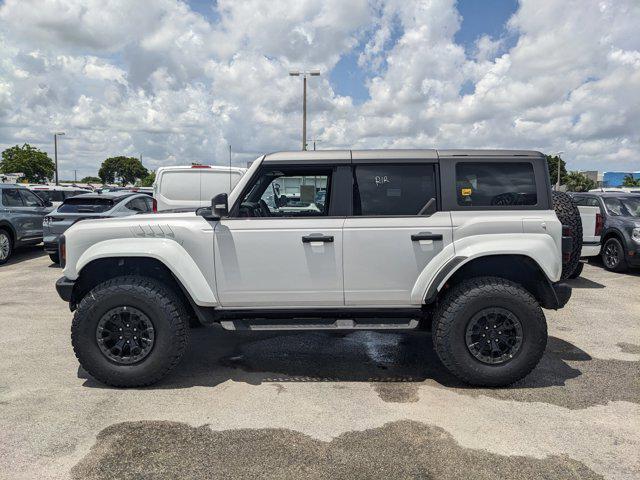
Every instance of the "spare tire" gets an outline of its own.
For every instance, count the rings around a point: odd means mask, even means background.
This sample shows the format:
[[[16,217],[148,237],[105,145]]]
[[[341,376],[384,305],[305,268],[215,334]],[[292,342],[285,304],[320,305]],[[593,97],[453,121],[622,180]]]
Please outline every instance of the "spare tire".
[[[568,262],[563,264],[561,279],[567,279],[573,274],[578,267],[582,247],[583,237],[582,223],[578,208],[570,196],[562,192],[553,192],[553,204],[555,212],[562,225],[570,229],[569,235],[572,237],[573,243],[572,251]]]

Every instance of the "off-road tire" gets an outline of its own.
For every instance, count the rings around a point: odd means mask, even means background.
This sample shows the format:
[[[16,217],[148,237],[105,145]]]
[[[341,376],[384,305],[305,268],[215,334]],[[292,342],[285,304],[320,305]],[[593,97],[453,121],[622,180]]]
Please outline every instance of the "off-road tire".
[[[5,229],[1,228],[0,229],[0,236],[1,236],[8,241],[8,252],[4,258],[0,258],[0,265],[2,265],[6,263],[10,258],[13,252],[13,243],[11,233]]]
[[[80,302],[74,316],[71,328],[71,337],[73,349],[82,367],[94,378],[102,383],[116,387],[141,387],[151,385],[163,378],[180,362],[187,345],[189,328],[189,316],[181,300],[164,284],[151,278],[138,276],[124,276],[112,279],[100,284],[91,290]],[[129,306],[141,311],[151,319],[155,332],[155,338],[153,348],[147,356],[137,363],[125,365],[114,362],[102,353],[96,339],[96,330],[101,317],[109,310],[121,306]]]
[[[584,266],[584,262],[578,262],[574,271],[570,274],[568,278],[570,279],[574,279],[579,278],[581,274]]]
[[[52,263],[57,264],[59,264],[59,254],[55,253],[56,254],[49,254],[49,257]]]
[[[628,265],[626,261],[626,255],[624,247],[622,243],[615,237],[609,237],[605,242],[602,248],[601,255],[601,259],[605,268],[610,271],[617,272],[623,272],[628,269]],[[609,245],[616,247],[618,262],[614,263],[609,262],[606,257],[607,255]]]
[[[441,361],[453,374],[466,383],[477,386],[496,387],[509,385],[523,378],[535,368],[544,353],[547,340],[547,326],[543,312],[534,297],[526,290],[517,284],[505,279],[494,277],[477,277],[462,282],[451,289],[446,295],[434,315],[432,334],[434,348]],[[492,365],[482,362],[473,356],[466,344],[465,333],[468,324],[477,312],[490,307],[498,307],[511,311],[521,323],[523,333],[522,344],[512,359],[500,364]]]
[[[582,248],[583,238],[583,233],[581,217],[577,206],[573,201],[571,197],[565,193],[561,192],[553,192],[553,204],[556,215],[563,225],[570,227],[573,244],[569,262],[563,265],[561,279],[565,279],[569,278],[579,263]]]

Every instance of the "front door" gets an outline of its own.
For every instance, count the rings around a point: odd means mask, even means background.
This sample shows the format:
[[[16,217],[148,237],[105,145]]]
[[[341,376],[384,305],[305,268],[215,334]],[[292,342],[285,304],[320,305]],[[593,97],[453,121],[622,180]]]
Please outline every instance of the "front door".
[[[344,217],[328,216],[331,211],[331,186],[335,168],[330,166],[290,167],[282,168],[266,165],[258,171],[236,206],[232,207],[229,218],[223,218],[215,227],[214,241],[216,281],[218,296],[223,308],[244,307],[324,307],[344,305],[343,294],[342,255],[343,243],[342,229]]]
[[[420,274],[430,261],[452,242],[452,227],[450,213],[437,211],[436,170],[434,163],[413,163],[409,164],[354,164],[354,198],[353,215],[346,220],[343,231],[345,304],[351,306],[411,306],[411,292]]]

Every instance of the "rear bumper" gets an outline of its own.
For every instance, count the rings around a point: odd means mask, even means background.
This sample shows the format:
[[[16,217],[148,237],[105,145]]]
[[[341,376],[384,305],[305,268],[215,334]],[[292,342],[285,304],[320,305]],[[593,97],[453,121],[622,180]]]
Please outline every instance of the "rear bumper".
[[[70,302],[72,298],[73,289],[75,284],[75,281],[67,279],[66,277],[60,277],[56,282],[56,288],[57,292],[61,299],[66,302]]]
[[[599,256],[601,247],[600,242],[596,242],[598,243],[583,243],[582,249],[581,252],[581,257],[588,257]]]
[[[56,235],[52,236],[45,236],[43,240],[44,248],[45,252],[49,254],[57,254],[58,252],[58,241],[59,235]]]

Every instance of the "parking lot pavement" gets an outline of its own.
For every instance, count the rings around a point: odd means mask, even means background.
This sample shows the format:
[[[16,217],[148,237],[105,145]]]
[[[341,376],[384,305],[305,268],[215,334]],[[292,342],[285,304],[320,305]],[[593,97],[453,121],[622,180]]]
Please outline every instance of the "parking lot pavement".
[[[343,335],[315,333],[245,335],[212,329],[194,329],[187,356],[172,376],[153,388],[129,390],[110,389],[93,381],[79,368],[68,339],[71,314],[55,293],[54,282],[61,274],[39,250],[21,252],[0,271],[0,474],[2,478],[276,478],[522,478],[628,479],[640,477],[640,275],[610,273],[597,266],[586,266],[568,307],[558,312],[546,311],[550,336],[547,352],[535,371],[517,385],[504,389],[473,389],[460,384],[436,361],[427,332],[387,333],[357,332]]]

